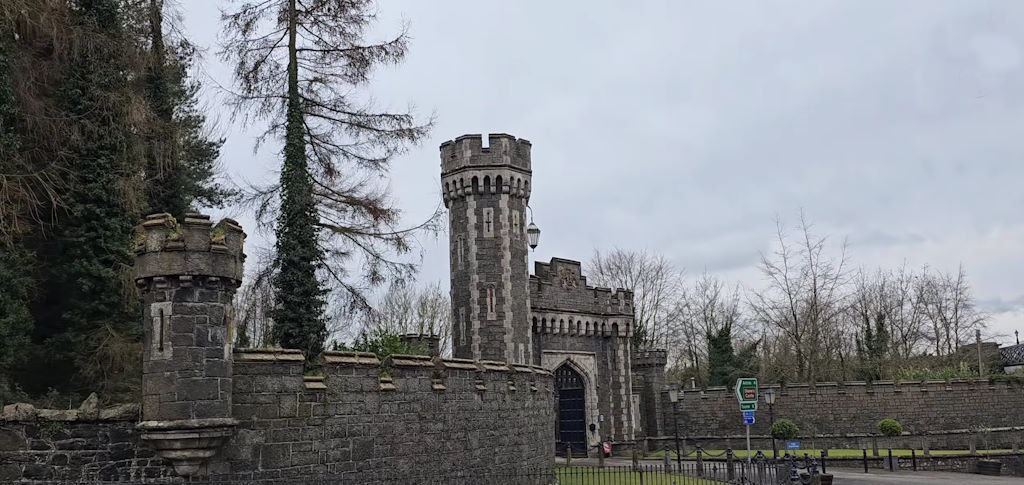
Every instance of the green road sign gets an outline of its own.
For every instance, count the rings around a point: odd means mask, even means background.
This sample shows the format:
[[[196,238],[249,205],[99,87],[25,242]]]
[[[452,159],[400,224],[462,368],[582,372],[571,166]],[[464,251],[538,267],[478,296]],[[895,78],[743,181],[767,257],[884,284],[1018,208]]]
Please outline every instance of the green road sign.
[[[735,392],[738,400],[740,404],[746,404],[748,403],[756,405],[758,398],[758,383],[756,378],[741,378],[736,381]]]
[[[757,409],[757,402],[752,402],[754,403],[740,403],[740,407],[741,411],[756,411]]]

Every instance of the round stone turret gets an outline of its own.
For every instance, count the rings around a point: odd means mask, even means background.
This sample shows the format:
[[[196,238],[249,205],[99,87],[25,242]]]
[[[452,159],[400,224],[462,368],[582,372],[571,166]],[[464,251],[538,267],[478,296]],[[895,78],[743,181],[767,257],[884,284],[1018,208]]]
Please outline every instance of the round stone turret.
[[[243,250],[245,234],[235,220],[225,219],[215,225],[205,215],[187,214],[182,222],[167,214],[156,214],[148,217],[136,230],[135,279],[144,300],[143,345],[143,420],[139,425],[144,442],[173,464],[177,473],[187,476],[196,474],[205,460],[214,454],[224,439],[230,436],[235,422],[232,418],[232,374],[231,361],[234,324],[232,302],[235,291],[241,283],[245,256]]]
[[[531,144],[527,140],[504,134],[490,134],[485,148],[481,135],[465,135],[440,145],[443,199],[450,212],[451,280],[453,357],[530,364],[532,353],[532,336],[529,324],[528,252],[526,230],[529,223],[528,208],[531,186]]]

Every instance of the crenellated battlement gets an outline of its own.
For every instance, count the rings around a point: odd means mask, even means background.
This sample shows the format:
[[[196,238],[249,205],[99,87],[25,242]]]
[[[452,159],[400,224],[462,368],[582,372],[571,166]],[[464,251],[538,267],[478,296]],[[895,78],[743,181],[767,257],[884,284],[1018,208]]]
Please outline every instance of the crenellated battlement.
[[[550,262],[535,262],[535,274],[530,277],[531,299],[535,300],[532,307],[550,310],[558,310],[583,309],[590,314],[633,316],[633,292],[628,289],[599,287],[588,285],[586,277],[582,273],[582,264],[578,261],[560,258],[552,258]],[[553,294],[551,298],[544,297]],[[571,307],[565,305],[572,303]]]
[[[449,205],[451,201],[471,195],[504,194],[529,200],[531,188],[531,179],[530,142],[524,139],[518,139],[513,136],[504,134],[489,134],[489,147],[483,147],[481,135],[462,135],[454,141],[447,141],[441,145],[442,175],[442,189],[444,204]]]
[[[659,369],[663,369],[667,364],[667,350],[661,349],[653,349],[649,350],[635,351],[632,355],[632,366],[634,369],[644,367],[653,367]]]
[[[135,251],[135,278],[140,281],[156,277],[191,277],[200,276],[231,279],[237,284],[241,282],[245,256],[243,249],[245,234],[237,222],[231,219],[224,219],[216,224],[212,223],[209,216],[198,214],[188,214],[179,222],[169,214],[164,213],[150,215],[136,228]]]
[[[530,156],[531,144],[528,140],[516,138],[510,134],[488,134],[489,147],[483,147],[482,134],[468,134],[442,143],[440,147],[443,175],[468,167],[511,167],[529,173],[531,169],[531,160]]]
[[[782,384],[776,383],[761,383],[761,389],[773,388],[783,395],[808,394],[808,395],[862,393],[873,394],[916,392],[944,392],[1004,389],[1024,390],[1020,385],[1014,382],[1000,382],[981,379],[958,378],[942,380],[910,380],[904,381],[882,380],[868,382],[860,381],[801,383]],[[701,389],[684,389],[687,394],[699,394],[703,398],[712,398],[720,394],[732,398],[735,390],[728,386],[712,386]]]
[[[398,392],[431,390],[437,392],[527,392],[552,391],[552,372],[537,366],[483,360],[478,361],[417,355],[394,355],[381,359],[372,353],[347,351],[332,351],[324,353],[322,376],[303,376],[305,360],[300,351],[285,349],[236,349],[234,353],[236,397],[239,393],[322,391],[330,393],[360,391]],[[237,397],[236,402],[247,405],[247,398]],[[265,376],[260,378],[250,378],[241,376]]]

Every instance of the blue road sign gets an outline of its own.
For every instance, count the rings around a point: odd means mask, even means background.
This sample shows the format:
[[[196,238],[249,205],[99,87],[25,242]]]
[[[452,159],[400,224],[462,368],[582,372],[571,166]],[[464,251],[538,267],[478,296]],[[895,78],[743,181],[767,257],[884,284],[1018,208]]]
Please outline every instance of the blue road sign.
[[[749,426],[755,424],[754,411],[743,411],[743,413],[744,425],[745,425]]]
[[[801,448],[801,441],[799,440],[787,440],[786,445],[786,449],[789,450],[797,450]]]

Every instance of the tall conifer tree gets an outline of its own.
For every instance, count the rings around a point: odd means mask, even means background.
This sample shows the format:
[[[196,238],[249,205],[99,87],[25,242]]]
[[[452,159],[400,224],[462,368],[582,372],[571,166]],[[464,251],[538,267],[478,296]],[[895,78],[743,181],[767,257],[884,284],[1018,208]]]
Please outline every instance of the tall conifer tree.
[[[205,131],[206,118],[198,108],[199,84],[188,76],[196,48],[186,39],[166,36],[164,32],[164,0],[149,0],[146,6],[148,51],[145,81],[145,98],[150,110],[146,146],[146,197],[148,213],[167,212],[179,218],[189,211],[197,209],[201,206],[220,207],[237,196],[237,192],[216,181],[216,163],[223,140],[211,138]]]
[[[311,356],[322,351],[327,334],[324,315],[328,287],[350,311],[370,308],[364,290],[390,280],[408,277],[414,267],[391,256],[410,250],[409,238],[417,228],[398,228],[399,212],[391,203],[386,187],[373,180],[385,176],[393,159],[426,135],[430,123],[420,124],[410,114],[379,112],[352,92],[365,87],[375,66],[400,62],[406,53],[408,38],[404,30],[393,39],[377,43],[363,41],[365,32],[374,19],[371,0],[273,0],[243,3],[235,12],[225,15],[227,41],[222,55],[235,64],[235,74],[240,90],[236,99],[239,112],[269,122],[268,134],[283,140],[283,160],[279,183],[256,194],[260,220],[276,219],[276,254],[273,280],[276,302],[272,315],[274,337],[281,346],[301,349]],[[365,269],[361,272],[350,271],[355,264]],[[427,222],[436,221],[438,213]]]

